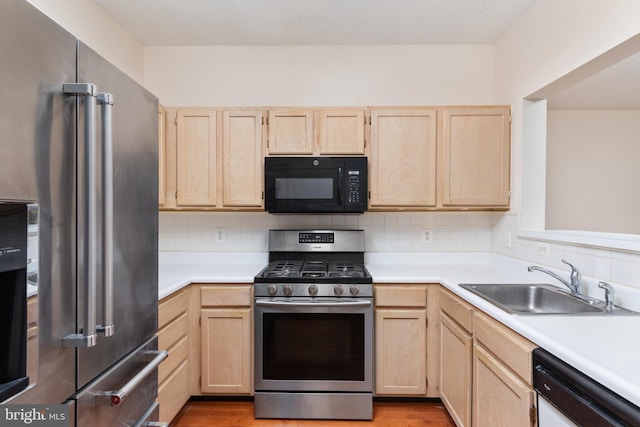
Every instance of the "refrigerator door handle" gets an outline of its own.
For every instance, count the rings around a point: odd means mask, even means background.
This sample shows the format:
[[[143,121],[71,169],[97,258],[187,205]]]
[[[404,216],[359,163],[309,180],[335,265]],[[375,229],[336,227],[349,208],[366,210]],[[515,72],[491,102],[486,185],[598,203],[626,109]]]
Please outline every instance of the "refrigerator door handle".
[[[84,132],[85,148],[84,157],[86,178],[85,179],[85,198],[86,202],[85,219],[87,238],[87,252],[86,256],[87,272],[87,281],[84,298],[84,326],[83,333],[70,334],[63,338],[63,347],[94,347],[97,343],[96,310],[96,291],[97,285],[96,281],[97,255],[96,240],[97,214],[96,185],[96,117],[97,89],[96,85],[89,83],[63,83],[63,92],[69,95],[82,96],[84,100],[84,110],[85,120]]]
[[[102,232],[102,255],[103,277],[103,294],[102,298],[103,312],[103,324],[97,326],[97,331],[107,337],[114,336],[115,330],[113,315],[113,193],[113,181],[112,116],[113,96],[109,93],[98,93],[97,102],[101,107],[102,129],[102,196],[103,210],[104,214]]]
[[[153,373],[156,368],[168,357],[168,351],[149,351],[145,353],[150,357],[153,357],[150,362],[123,386],[120,390],[114,391],[108,391],[97,393],[95,397],[96,406],[115,406],[120,405],[133,390],[144,381],[146,377]]]

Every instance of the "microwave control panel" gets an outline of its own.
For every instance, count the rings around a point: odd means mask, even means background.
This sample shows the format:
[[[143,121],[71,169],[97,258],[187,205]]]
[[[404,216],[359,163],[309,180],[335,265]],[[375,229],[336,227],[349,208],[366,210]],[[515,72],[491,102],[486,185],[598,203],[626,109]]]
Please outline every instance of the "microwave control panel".
[[[347,204],[358,204],[362,201],[360,197],[361,193],[360,189],[361,187],[360,174],[361,170],[347,170]]]

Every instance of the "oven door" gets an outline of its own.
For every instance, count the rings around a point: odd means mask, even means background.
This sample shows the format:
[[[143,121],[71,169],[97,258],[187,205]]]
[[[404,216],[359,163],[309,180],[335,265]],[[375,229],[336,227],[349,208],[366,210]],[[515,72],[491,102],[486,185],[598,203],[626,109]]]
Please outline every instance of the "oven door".
[[[255,391],[308,391],[317,392],[324,391],[373,392],[373,308],[371,299],[333,298],[256,298],[255,306]]]

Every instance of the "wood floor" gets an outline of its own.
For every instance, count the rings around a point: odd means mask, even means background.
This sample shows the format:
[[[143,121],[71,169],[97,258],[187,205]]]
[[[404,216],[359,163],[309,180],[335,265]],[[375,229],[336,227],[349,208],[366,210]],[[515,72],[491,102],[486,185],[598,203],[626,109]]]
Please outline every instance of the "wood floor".
[[[374,417],[373,421],[283,420],[254,420],[253,402],[221,401],[190,401],[182,410],[173,422],[170,427],[251,426],[278,427],[354,427],[358,426],[391,427],[456,427],[441,402],[410,402],[375,402],[373,411]]]

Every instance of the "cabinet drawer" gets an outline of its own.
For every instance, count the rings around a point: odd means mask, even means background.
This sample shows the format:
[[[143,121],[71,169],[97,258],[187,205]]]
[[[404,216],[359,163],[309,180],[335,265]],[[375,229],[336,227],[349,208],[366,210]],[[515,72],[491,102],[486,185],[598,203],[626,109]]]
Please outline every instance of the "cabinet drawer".
[[[178,366],[188,357],[189,341],[187,336],[183,336],[180,340],[168,349],[169,356],[164,362],[159,365],[158,370],[158,383],[161,384],[171,373]]]
[[[426,307],[427,301],[427,294],[425,286],[397,285],[387,285],[383,286],[376,286],[374,289],[375,306],[395,307]]]
[[[179,316],[188,309],[188,290],[182,290],[179,294],[163,299],[160,303],[158,309],[158,328],[161,329],[172,320]]]
[[[252,293],[253,285],[227,285],[215,286],[201,286],[201,306],[224,306],[228,307],[239,306],[245,306],[250,307],[253,303]]]
[[[530,385],[532,384],[532,363],[531,352],[537,346],[508,328],[491,319],[487,316],[476,312],[474,316],[474,338],[499,359],[515,373],[523,379]]]
[[[165,350],[174,345],[180,338],[188,333],[188,318],[187,313],[181,313],[183,314],[158,332],[158,345],[159,349]]]
[[[170,376],[166,381],[159,386],[158,391],[158,401],[160,405],[159,414],[160,421],[167,422],[172,421],[190,397],[188,386],[189,371],[188,368],[188,362],[184,361]]]
[[[465,303],[448,291],[442,290],[440,296],[440,304],[441,310],[468,332],[472,331],[473,319],[473,310],[471,306]]]

